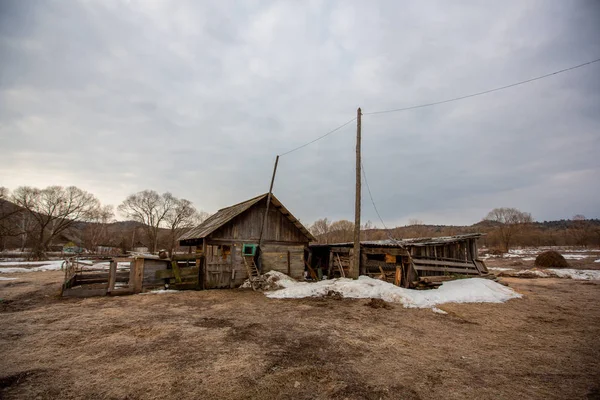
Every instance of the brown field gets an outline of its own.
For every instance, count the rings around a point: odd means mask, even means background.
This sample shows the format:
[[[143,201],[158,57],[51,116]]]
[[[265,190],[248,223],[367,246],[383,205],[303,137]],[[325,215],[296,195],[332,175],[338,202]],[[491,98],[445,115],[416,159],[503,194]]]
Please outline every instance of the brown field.
[[[0,282],[0,399],[155,399],[162,398],[205,399],[427,399],[600,398],[600,283],[562,279],[502,279],[525,297],[502,304],[448,304],[440,306],[448,315],[437,314],[427,309],[405,309],[396,303],[386,308],[365,300],[337,299],[274,300],[247,290],[221,290],[81,299],[60,299],[56,296],[62,276],[61,271],[10,275],[20,280]],[[488,265],[502,264],[494,259]]]

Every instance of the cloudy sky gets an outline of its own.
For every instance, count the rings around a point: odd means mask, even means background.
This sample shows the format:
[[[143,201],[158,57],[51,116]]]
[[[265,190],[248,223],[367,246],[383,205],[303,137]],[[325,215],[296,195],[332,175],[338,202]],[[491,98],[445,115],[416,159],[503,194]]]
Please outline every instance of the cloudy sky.
[[[103,203],[118,205],[128,194],[149,188],[192,200],[198,208],[210,212],[267,191],[275,156],[318,137],[355,116],[359,105],[365,113],[438,101],[517,82],[600,58],[600,1],[480,1],[141,1],[41,1],[1,0],[0,11],[0,187],[76,185],[97,195]],[[374,199],[387,226],[404,225],[411,217],[438,224],[469,224],[477,222],[493,207],[516,207],[532,213],[537,220],[568,218],[577,213],[600,218],[600,62],[562,74],[488,95],[422,109],[363,117],[363,161]],[[281,158],[274,193],[305,224],[321,217],[353,219],[355,124],[351,124],[328,137]],[[381,224],[363,187],[363,220]]]

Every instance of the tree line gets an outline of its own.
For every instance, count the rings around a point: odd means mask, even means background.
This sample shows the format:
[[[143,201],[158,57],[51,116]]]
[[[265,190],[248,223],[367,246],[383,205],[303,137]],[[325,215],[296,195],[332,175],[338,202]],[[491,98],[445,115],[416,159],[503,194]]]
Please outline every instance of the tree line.
[[[186,231],[199,224],[210,215],[206,212],[197,210],[190,200],[175,197],[169,191],[161,194],[153,190],[145,190],[129,195],[117,208],[119,214],[138,225],[115,221],[115,208],[111,205],[103,205],[95,195],[74,186],[51,186],[41,189],[22,185],[11,193],[7,188],[0,187],[0,250],[9,247],[30,248],[36,258],[43,258],[60,236],[80,236],[82,245],[93,252],[101,245],[117,246],[124,251],[133,249],[140,240],[153,253],[163,248],[172,253],[177,247],[177,239]],[[412,219],[407,226],[386,229],[377,228],[370,220],[361,226],[361,240],[379,240],[391,238],[430,237],[476,232],[486,233],[482,244],[505,252],[513,246],[538,246],[549,245],[600,246],[600,221],[587,219],[582,215],[575,215],[571,220],[561,224],[556,221],[549,226],[534,221],[530,213],[513,208],[494,208],[479,223],[468,227],[425,225],[422,221]],[[327,217],[315,221],[309,228],[312,234],[322,243],[349,242],[353,240],[354,222],[347,220],[330,221]]]
[[[495,208],[482,218],[480,222],[470,226],[457,226],[427,225],[416,219],[411,219],[407,225],[388,229],[378,228],[369,221],[361,227],[361,240],[383,240],[391,238],[400,239],[404,238],[449,236],[476,232],[486,234],[481,240],[482,245],[501,252],[506,252],[514,246],[595,246],[600,247],[600,221],[586,218],[580,214],[573,216],[570,220],[543,222],[534,221],[531,214],[514,208]],[[348,220],[332,221],[327,218],[323,218],[314,222],[309,229],[320,243],[336,243],[352,241],[354,224]]]
[[[109,226],[116,222],[113,205],[103,205],[95,195],[76,187],[49,186],[43,189],[22,185],[11,193],[7,188],[0,187],[0,249],[5,248],[9,238],[17,239],[22,250],[29,246],[36,258],[43,258],[58,238],[75,231],[81,234],[87,247],[92,251],[101,245],[116,245],[109,232]],[[171,253],[176,247],[177,238],[187,230],[197,225],[207,217],[208,213],[197,210],[190,200],[175,197],[169,192],[161,194],[151,189],[129,195],[117,208],[119,213],[130,220],[139,223],[144,233],[146,245],[151,252],[157,252],[159,244],[166,245]],[[167,232],[166,238],[159,242],[162,232]],[[134,227],[131,248],[137,231]]]

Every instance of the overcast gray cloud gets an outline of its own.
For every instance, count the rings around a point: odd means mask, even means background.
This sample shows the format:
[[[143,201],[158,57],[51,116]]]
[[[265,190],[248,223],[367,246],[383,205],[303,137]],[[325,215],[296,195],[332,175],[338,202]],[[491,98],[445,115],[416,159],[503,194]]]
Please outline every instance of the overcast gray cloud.
[[[368,112],[438,101],[527,79],[600,57],[600,4],[596,1],[509,1],[505,2],[387,1],[246,1],[242,2],[154,1],[3,1],[0,5],[0,184],[13,189],[20,185],[74,184],[94,193],[105,203],[119,204],[128,194],[148,188],[190,199],[209,213],[267,190],[275,156],[307,142],[355,116],[358,105]],[[563,218],[579,213],[600,218],[600,63],[486,96],[406,112],[363,116],[363,160],[374,198],[387,225],[403,224],[415,217],[430,223],[475,223],[495,206],[519,207],[541,220]],[[305,223],[320,217],[353,219],[355,126],[351,124],[327,138],[281,158],[275,189],[276,195]],[[362,215],[380,225],[364,190]]]

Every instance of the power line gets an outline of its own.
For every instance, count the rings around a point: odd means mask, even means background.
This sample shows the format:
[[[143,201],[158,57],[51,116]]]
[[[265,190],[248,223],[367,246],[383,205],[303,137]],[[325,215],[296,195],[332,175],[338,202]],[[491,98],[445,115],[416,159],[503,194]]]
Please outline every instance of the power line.
[[[524,84],[538,80],[586,66],[600,61],[600,59],[596,59],[588,62],[554,72],[533,78],[508,85],[492,89],[446,100],[408,107],[387,110],[363,113],[363,115],[372,115],[403,111],[426,107],[442,104],[482,95],[502,90]]]
[[[326,137],[335,132],[346,126],[357,119],[355,117],[350,120],[332,130],[317,138],[309,142],[295,148],[284,153],[280,154],[280,156],[284,156],[311,144]]]
[[[365,168],[364,170],[364,165],[361,160],[361,167],[363,176],[369,195],[371,202],[378,217],[384,228],[387,232],[388,229],[379,212],[375,204],[366,175]]]

